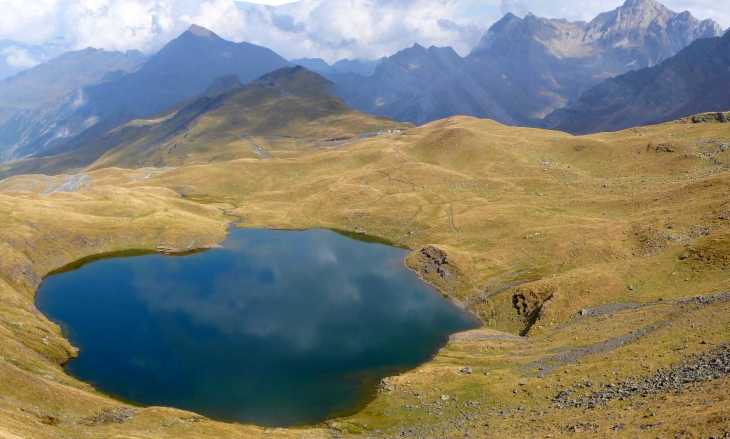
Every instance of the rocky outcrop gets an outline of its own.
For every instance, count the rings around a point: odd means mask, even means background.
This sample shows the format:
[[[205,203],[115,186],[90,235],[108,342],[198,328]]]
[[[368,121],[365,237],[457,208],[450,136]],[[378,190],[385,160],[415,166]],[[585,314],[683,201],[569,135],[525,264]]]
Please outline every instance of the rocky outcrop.
[[[557,287],[553,282],[537,282],[531,283],[517,287],[514,292],[512,298],[512,305],[517,310],[517,314],[524,320],[524,326],[520,335],[526,335],[534,324],[540,318],[543,307],[554,297],[557,291]]]
[[[675,13],[654,0],[628,0],[619,8],[599,15],[588,23],[542,18],[529,14],[523,19],[508,15],[490,29],[470,56],[476,64],[484,67],[496,61],[502,70],[500,77],[485,77],[484,80],[499,81],[508,86],[516,85],[532,97],[526,106],[511,108],[512,112],[520,112],[529,119],[542,118],[557,108],[565,107],[576,101],[584,92],[604,79],[657,64],[670,57],[697,39],[723,35],[718,24],[711,20],[699,21],[687,12]]]
[[[451,299],[456,305],[462,308],[466,308],[469,304],[460,300],[461,295],[459,293],[466,285],[465,277],[450,255],[444,249],[431,245],[427,245],[417,251],[411,252],[406,259],[406,266],[415,272],[422,280],[436,288]]]
[[[487,32],[474,53],[489,53],[501,57],[543,52],[560,59],[588,59],[606,69],[619,71],[627,67],[638,69],[655,65],[672,56],[698,38],[708,38],[722,35],[722,28],[712,20],[699,21],[688,12],[675,13],[655,0],[627,0],[620,8],[600,14],[589,22],[569,22],[559,19],[545,19],[528,14],[523,20],[509,14]]]
[[[424,263],[423,270],[423,274],[427,276],[436,273],[440,278],[448,281],[453,275],[446,253],[436,247],[428,246],[423,248],[420,252]]]

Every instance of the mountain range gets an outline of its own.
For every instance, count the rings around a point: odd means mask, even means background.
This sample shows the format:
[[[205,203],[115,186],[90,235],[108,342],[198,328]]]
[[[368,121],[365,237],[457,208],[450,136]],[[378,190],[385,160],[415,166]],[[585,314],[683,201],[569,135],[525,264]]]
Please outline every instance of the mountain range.
[[[106,69],[103,76],[83,77],[73,84],[73,96],[66,96],[64,105],[45,106],[46,112],[42,118],[25,112],[12,113],[12,117],[6,117],[1,129],[0,146],[6,159],[26,157],[52,148],[72,139],[96,123],[104,123],[110,129],[135,117],[145,116],[164,109],[180,101],[204,92],[215,78],[227,74],[237,75],[244,83],[252,81],[265,73],[293,65],[269,49],[247,43],[235,43],[224,40],[209,30],[194,25],[179,37],[171,41],[152,57],[127,69],[116,66]],[[69,64],[67,58],[58,58],[55,64],[74,72],[86,70]],[[39,77],[44,65],[29,70]],[[55,78],[45,82],[55,88],[57,82]],[[140,61],[137,55],[120,54]],[[6,101],[0,97],[0,106],[4,106]],[[12,86],[16,93],[20,93],[17,86]],[[93,65],[102,64],[98,61],[91,61]],[[77,53],[68,57],[84,56]],[[9,83],[13,84],[16,78],[11,78]],[[44,83],[40,77],[37,83]],[[26,105],[22,97],[21,104]]]
[[[40,150],[47,144],[53,144],[66,138],[74,132],[79,132],[99,122],[99,118],[90,115],[76,118],[74,124],[60,125],[58,122],[74,115],[86,102],[82,88],[90,84],[107,82],[114,78],[136,70],[147,59],[142,53],[135,51],[125,53],[88,48],[80,51],[67,52],[56,58],[15,75],[0,82],[0,158],[9,159],[16,157],[28,156],[30,152]]]
[[[124,53],[90,49],[69,53],[0,82],[0,161],[72,151],[137,118],[150,118],[158,112],[205,92],[215,78],[233,74],[242,85],[278,69],[300,65],[320,73],[335,84],[329,91],[354,109],[419,125],[458,114],[492,119],[507,125],[538,126],[583,133],[653,122],[730,105],[724,94],[710,91],[722,84],[722,29],[712,20],[699,21],[687,12],[675,13],[654,0],[627,0],[620,8],[601,14],[588,23],[536,17],[530,13],[522,19],[508,13],[488,30],[471,53],[463,58],[450,47],[423,47],[419,43],[381,60],[343,60],[331,65],[320,59],[301,58],[289,62],[266,47],[227,41],[207,29],[195,25],[148,58],[137,51]],[[675,92],[669,97],[662,86],[670,75],[686,87],[684,94]],[[637,104],[641,102],[661,101],[660,110]],[[654,80],[659,81],[651,87],[645,85]]]
[[[722,37],[697,40],[673,57],[656,66],[628,73],[606,80],[587,92],[572,107],[555,111],[543,123],[544,127],[580,134],[604,131],[614,131],[642,125],[656,124],[698,113],[714,111],[720,112],[730,109],[730,31]]]
[[[730,248],[730,123],[730,33],[722,34],[715,23],[675,13],[650,0],[634,0],[587,23],[508,14],[493,25],[467,57],[448,47],[412,46],[380,61],[285,60],[265,47],[227,41],[196,25],[152,55],[86,49],[69,53],[0,81],[0,152],[10,159],[0,167],[0,438],[56,439],[74,437],[291,439],[469,437],[730,437],[730,345],[728,271]],[[336,299],[361,308],[365,300],[377,305],[362,315],[363,325],[381,325],[380,304],[370,293],[407,268],[404,294],[423,281],[443,306],[457,306],[475,329],[425,317],[417,306],[403,323],[420,327],[418,339],[433,338],[432,358],[424,363],[389,362],[372,353],[373,337],[346,340],[366,378],[344,377],[345,391],[333,395],[350,405],[289,429],[257,408],[261,399],[283,413],[301,410],[295,400],[254,389],[232,404],[219,389],[271,378],[254,372],[222,380],[216,370],[201,373],[206,386],[186,386],[179,376],[202,372],[184,357],[167,370],[172,391],[160,391],[156,382],[141,387],[153,400],[116,400],[100,381],[67,374],[79,356],[100,356],[75,336],[101,306],[120,319],[97,333],[125,337],[131,324],[139,327],[139,309],[149,309],[170,330],[121,359],[140,371],[161,368],[144,353],[183,341],[227,370],[249,361],[278,372],[310,367],[323,381],[341,380],[340,367],[348,360],[331,348],[315,356],[333,361],[322,367],[308,361],[313,347],[353,321],[349,319],[308,326],[293,338],[298,361],[259,359],[236,340],[253,334],[281,351],[283,337],[266,317],[246,327],[208,324],[258,303],[235,296],[211,309],[207,299],[243,289],[242,278],[259,277],[317,315],[331,315],[334,308],[312,300],[313,274],[297,267],[252,265],[258,256],[232,258],[229,249],[257,241],[276,248],[269,235],[296,240],[311,229],[330,230],[362,242],[349,244],[391,249],[380,277],[350,276],[333,284],[327,274],[342,270],[341,248],[307,242],[292,257],[320,265]],[[48,281],[66,279],[78,268],[107,293],[138,294],[139,305],[120,307],[118,301],[90,302],[62,294],[59,304],[84,325],[69,330],[66,319],[47,314]],[[177,262],[181,256],[204,268],[202,250],[220,254],[214,262],[236,275],[229,281],[214,278],[212,294],[198,292]],[[136,269],[126,272],[139,291],[120,291],[107,277],[123,256]],[[90,367],[113,380],[127,378],[103,355]],[[219,360],[213,340],[234,340],[235,361]],[[251,230],[248,242],[226,240],[235,226]],[[209,400],[222,401],[221,421],[206,417]],[[148,263],[154,259],[173,268],[170,276],[160,276]],[[251,407],[266,417],[240,419],[230,415]],[[315,383],[302,388],[315,399],[328,389]],[[438,120],[417,126],[353,107],[414,121]],[[301,271],[298,283],[286,282],[281,270]],[[192,337],[180,336],[182,326],[195,327]],[[310,319],[298,308],[290,317]],[[364,1],[372,8],[389,1]],[[200,405],[185,405],[202,394]],[[311,337],[314,325],[325,335]]]
[[[588,23],[536,17],[530,14],[521,19],[509,13],[491,27],[471,53],[463,59],[450,48],[426,48],[416,45],[384,60],[376,69],[372,78],[338,79],[338,95],[355,108],[375,114],[381,114],[419,124],[442,118],[447,114],[460,114],[493,119],[509,125],[535,126],[552,111],[571,105],[586,91],[606,79],[634,70],[655,65],[672,56],[696,39],[720,36],[723,30],[712,20],[699,21],[688,12],[675,13],[654,0],[627,0],[620,8],[599,15]]]
[[[204,93],[182,101],[148,118],[120,121],[119,126],[97,130],[94,126],[87,130],[74,141],[67,142],[33,157],[6,163],[0,169],[0,179],[19,174],[54,174],[107,167],[159,167],[192,165],[243,158],[270,158],[256,141],[275,141],[291,145],[322,143],[336,146],[337,142],[359,138],[366,133],[408,129],[413,125],[397,122],[386,117],[370,115],[354,110],[329,93],[334,84],[320,75],[301,66],[281,68],[243,86],[235,74],[215,78]]]

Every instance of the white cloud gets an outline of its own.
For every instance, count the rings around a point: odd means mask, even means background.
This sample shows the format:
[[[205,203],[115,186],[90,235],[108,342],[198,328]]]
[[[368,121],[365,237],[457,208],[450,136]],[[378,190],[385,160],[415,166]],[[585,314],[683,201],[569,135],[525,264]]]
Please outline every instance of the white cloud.
[[[184,30],[189,24],[184,20],[184,16],[193,16],[202,12],[212,4],[224,4],[233,9],[233,4],[230,0],[218,1],[184,0],[11,0],[0,3],[0,37],[32,44],[41,43],[62,35],[70,49],[81,49],[89,46],[115,50],[139,49],[147,52],[157,50],[163,44]]]
[[[62,35],[70,48],[100,47],[111,50],[139,49],[148,52],[154,51],[183,31],[192,23],[207,27],[226,38],[241,41],[245,40],[270,47],[286,57],[321,56],[331,61],[343,58],[367,57],[374,58],[391,54],[416,42],[425,45],[451,45],[463,53],[467,53],[491,23],[499,17],[497,0],[331,0],[304,0],[277,7],[248,3],[246,8],[237,8],[233,0],[8,0],[0,3],[0,37],[31,44],[38,44]],[[256,3],[283,3],[273,0]]]
[[[293,3],[300,0],[251,0],[247,1],[241,1],[236,3],[238,3],[259,4],[273,6],[280,6],[286,4]]]
[[[230,0],[0,0],[0,39],[7,38],[29,44],[39,44],[63,35],[67,48],[80,49],[89,46],[116,50],[139,49],[148,53],[154,51],[195,23],[213,30],[224,38],[236,41],[246,41],[272,48],[286,58],[321,57],[331,62],[343,58],[365,57],[373,59],[392,54],[417,42],[423,45],[452,46],[462,55],[468,53],[491,24],[508,11],[523,17],[528,11],[540,16],[566,18],[570,20],[589,20],[599,13],[619,7],[624,0],[303,0],[276,7],[258,3],[286,3],[287,0],[258,0],[237,6]],[[699,19],[712,18],[725,28],[730,26],[730,12],[718,6],[723,0],[666,0],[664,4],[676,11],[688,10]],[[30,62],[21,51],[12,54],[15,63]]]
[[[13,45],[14,46],[7,47],[0,51],[0,58],[4,58],[5,62],[11,67],[20,70],[27,69],[47,60],[47,57],[43,56],[37,56],[31,53],[28,49]]]
[[[468,53],[491,24],[500,17],[498,0],[305,0],[276,8],[261,6],[251,6],[241,10],[246,30],[239,38],[278,49],[285,57],[318,56],[331,62],[338,59],[362,57],[374,59],[392,54],[399,50],[417,43],[424,45],[451,46],[464,55]]]

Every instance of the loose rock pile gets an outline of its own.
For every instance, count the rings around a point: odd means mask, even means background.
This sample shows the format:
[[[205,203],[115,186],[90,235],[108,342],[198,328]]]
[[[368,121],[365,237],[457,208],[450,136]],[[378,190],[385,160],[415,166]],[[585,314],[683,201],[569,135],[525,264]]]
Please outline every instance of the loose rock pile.
[[[120,424],[135,417],[140,411],[132,408],[120,407],[121,408],[109,409],[102,411],[87,419],[86,424],[89,425],[100,425],[114,423]]]
[[[601,390],[593,391],[580,397],[571,399],[571,395],[575,393],[579,388],[593,388],[593,383],[587,382],[576,386],[574,390],[565,390],[561,392],[553,399],[553,403],[560,408],[593,408],[617,399],[622,400],[629,397],[638,396],[645,396],[662,392],[681,390],[687,384],[720,379],[730,374],[730,346],[724,345],[716,349],[700,354],[695,361],[686,361],[680,365],[660,369],[656,374],[637,381],[625,381],[615,384],[601,385]]]

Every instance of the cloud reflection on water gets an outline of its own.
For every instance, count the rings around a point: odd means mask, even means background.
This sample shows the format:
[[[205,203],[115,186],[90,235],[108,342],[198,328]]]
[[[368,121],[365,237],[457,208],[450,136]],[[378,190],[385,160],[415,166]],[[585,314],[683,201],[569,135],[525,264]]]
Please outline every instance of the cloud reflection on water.
[[[291,349],[313,350],[325,345],[339,344],[340,348],[363,350],[378,341],[369,333],[387,321],[407,320],[416,325],[428,325],[435,306],[442,306],[436,301],[413,301],[414,293],[423,294],[424,286],[404,267],[402,250],[372,244],[353,246],[349,239],[324,230],[305,232],[284,232],[256,231],[229,239],[216,262],[216,266],[203,262],[204,256],[199,254],[189,258],[167,258],[163,272],[142,261],[135,263],[133,284],[139,299],[144,301],[152,312],[181,313],[198,325],[208,326],[228,335],[240,334],[276,340]],[[378,307],[377,302],[389,302],[387,307]],[[360,319],[351,318],[360,314],[372,314]],[[362,325],[370,326],[370,331],[362,331]],[[169,277],[168,272],[178,273],[177,277]],[[371,306],[363,306],[363,301],[369,301]]]

